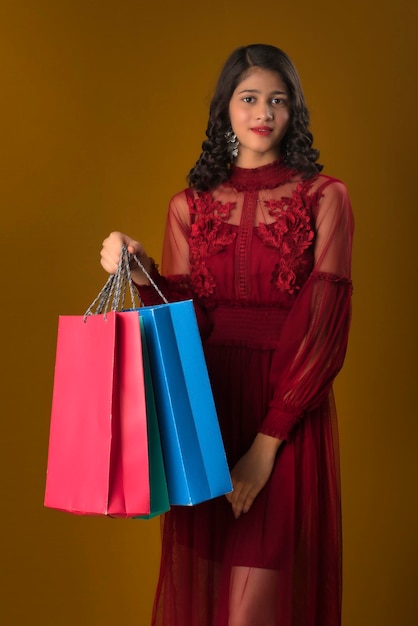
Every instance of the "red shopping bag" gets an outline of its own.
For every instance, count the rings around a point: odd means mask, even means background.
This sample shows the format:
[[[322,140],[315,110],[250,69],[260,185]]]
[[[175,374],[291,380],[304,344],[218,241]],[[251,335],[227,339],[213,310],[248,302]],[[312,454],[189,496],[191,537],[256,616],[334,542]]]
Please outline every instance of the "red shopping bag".
[[[60,316],[59,323],[50,430],[45,498],[45,506],[77,514],[129,517],[150,514],[150,492],[146,405],[140,329],[137,312],[114,312],[87,316]]]

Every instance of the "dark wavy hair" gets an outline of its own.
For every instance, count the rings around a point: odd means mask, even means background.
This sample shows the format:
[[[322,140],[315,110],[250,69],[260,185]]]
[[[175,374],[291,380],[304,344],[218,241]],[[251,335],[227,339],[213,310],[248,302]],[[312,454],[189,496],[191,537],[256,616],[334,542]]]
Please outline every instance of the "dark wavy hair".
[[[287,54],[275,46],[264,44],[254,44],[237,48],[227,60],[220,74],[213,98],[210,105],[208,125],[206,132],[207,139],[202,143],[202,152],[194,167],[190,171],[187,179],[190,186],[200,190],[212,189],[229,178],[230,161],[225,134],[230,129],[229,106],[233,92],[251,68],[257,67],[275,72],[279,75],[288,88],[290,100],[290,119],[288,129],[280,144],[280,151],[287,165],[301,173],[304,178],[309,178],[321,171],[323,166],[316,162],[319,157],[319,151],[312,148],[313,136],[309,130],[309,115],[297,70]]]

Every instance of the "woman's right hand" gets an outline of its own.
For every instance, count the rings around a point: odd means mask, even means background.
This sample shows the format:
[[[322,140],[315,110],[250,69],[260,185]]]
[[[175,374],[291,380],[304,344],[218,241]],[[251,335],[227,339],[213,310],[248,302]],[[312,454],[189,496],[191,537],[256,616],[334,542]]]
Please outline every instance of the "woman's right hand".
[[[105,271],[113,275],[116,271],[118,266],[123,244],[125,244],[129,253],[136,255],[144,266],[147,271],[151,270],[152,261],[147,255],[141,243],[138,242],[127,235],[118,231],[114,231],[103,241],[101,253],[101,264]],[[131,272],[132,280],[138,284],[148,284],[148,280],[139,267],[136,266],[131,268]]]

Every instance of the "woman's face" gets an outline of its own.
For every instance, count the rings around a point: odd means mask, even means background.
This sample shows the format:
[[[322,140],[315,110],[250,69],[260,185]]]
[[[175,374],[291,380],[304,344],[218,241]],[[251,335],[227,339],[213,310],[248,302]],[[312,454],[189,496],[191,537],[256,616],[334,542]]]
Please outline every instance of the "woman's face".
[[[229,105],[229,115],[232,128],[239,141],[238,155],[235,162],[238,166],[251,168],[264,165],[278,158],[279,154],[279,145],[287,129],[290,118],[290,98],[287,87],[279,75],[272,71],[256,67],[248,72],[233,93]]]

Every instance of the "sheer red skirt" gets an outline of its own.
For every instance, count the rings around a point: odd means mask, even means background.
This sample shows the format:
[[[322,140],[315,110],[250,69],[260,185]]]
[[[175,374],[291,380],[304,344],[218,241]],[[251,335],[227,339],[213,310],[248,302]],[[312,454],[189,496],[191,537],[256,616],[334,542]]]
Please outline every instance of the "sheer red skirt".
[[[272,476],[247,514],[235,520],[228,502],[223,497],[191,508],[175,507],[164,517],[161,571],[155,602],[153,621],[154,626],[227,626],[230,608],[236,601],[245,605],[247,592],[251,606],[260,615],[267,611],[270,622],[282,626],[335,626],[340,623],[341,599],[341,523],[337,433],[333,400],[331,394],[318,408],[306,414],[280,449]],[[217,310],[214,329],[205,347],[207,362],[229,462],[231,467],[250,446],[260,427],[272,395],[269,379],[272,358],[286,315],[279,309],[221,307]],[[271,586],[270,596],[266,592],[266,584]],[[264,573],[257,583],[258,572]]]

